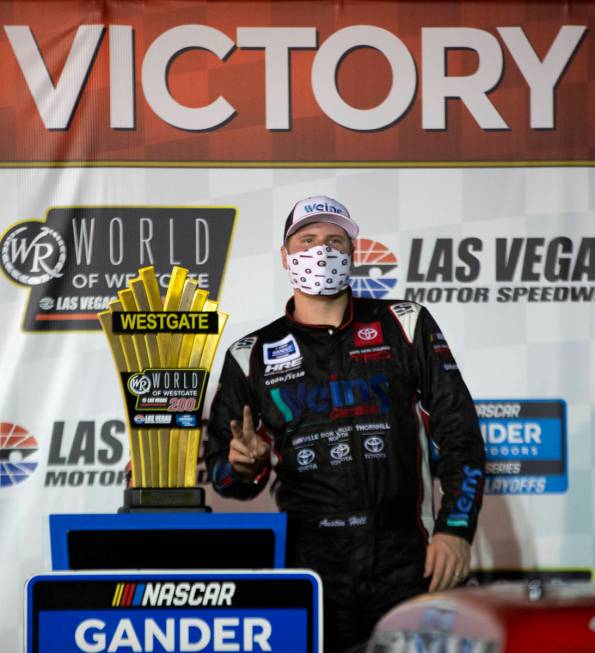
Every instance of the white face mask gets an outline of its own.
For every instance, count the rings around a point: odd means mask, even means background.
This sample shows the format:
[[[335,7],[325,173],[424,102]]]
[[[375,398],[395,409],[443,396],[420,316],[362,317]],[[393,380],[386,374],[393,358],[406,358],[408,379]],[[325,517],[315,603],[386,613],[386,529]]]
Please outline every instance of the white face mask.
[[[292,286],[307,294],[314,295],[336,295],[349,285],[349,274],[351,267],[351,253],[342,253],[335,249],[326,245],[317,245],[306,250],[286,255],[290,279]]]

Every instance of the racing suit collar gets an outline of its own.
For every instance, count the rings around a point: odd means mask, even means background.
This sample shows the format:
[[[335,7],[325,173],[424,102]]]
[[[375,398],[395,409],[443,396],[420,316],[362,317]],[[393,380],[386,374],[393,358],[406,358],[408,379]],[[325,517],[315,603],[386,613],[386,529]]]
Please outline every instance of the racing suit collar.
[[[285,316],[287,321],[294,327],[299,327],[305,329],[329,329],[332,325],[322,324],[309,324],[301,322],[294,317],[295,305],[294,297],[291,297],[286,304]],[[348,301],[341,323],[337,329],[338,330],[342,330],[348,327],[353,322],[354,312],[354,299],[350,286],[347,290],[348,296]]]

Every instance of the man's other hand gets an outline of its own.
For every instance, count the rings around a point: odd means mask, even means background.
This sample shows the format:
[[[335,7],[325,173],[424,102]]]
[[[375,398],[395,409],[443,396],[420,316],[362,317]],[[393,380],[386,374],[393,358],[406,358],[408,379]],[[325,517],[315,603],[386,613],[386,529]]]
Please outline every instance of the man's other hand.
[[[231,441],[228,459],[237,473],[248,481],[254,479],[267,463],[269,459],[269,446],[255,431],[250,407],[246,405],[243,410],[243,422],[241,427],[235,419],[229,422],[233,437]]]
[[[436,533],[427,548],[424,573],[424,577],[432,577],[429,589],[430,593],[453,588],[468,576],[471,556],[469,543],[464,538],[444,533]]]

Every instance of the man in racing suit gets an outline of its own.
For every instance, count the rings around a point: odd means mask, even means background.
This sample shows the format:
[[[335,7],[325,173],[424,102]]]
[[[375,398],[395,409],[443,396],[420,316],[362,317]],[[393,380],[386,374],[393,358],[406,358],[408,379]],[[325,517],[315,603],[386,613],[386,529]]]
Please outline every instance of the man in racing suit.
[[[379,617],[397,603],[416,594],[454,586],[469,572],[470,544],[476,527],[483,489],[484,448],[474,407],[443,334],[425,308],[412,302],[354,298],[343,280],[330,274],[320,295],[310,292],[320,276],[309,274],[320,266],[341,276],[337,261],[348,264],[357,229],[344,206],[329,198],[319,197],[301,201],[288,217],[283,260],[295,290],[283,317],[235,342],[227,351],[218,390],[212,406],[206,459],[216,492],[228,497],[250,500],[265,487],[271,468],[277,476],[273,489],[279,509],[288,513],[288,566],[315,569],[323,579],[325,651],[342,651],[366,639]],[[434,518],[430,449],[438,450],[436,469],[443,493],[439,514]]]

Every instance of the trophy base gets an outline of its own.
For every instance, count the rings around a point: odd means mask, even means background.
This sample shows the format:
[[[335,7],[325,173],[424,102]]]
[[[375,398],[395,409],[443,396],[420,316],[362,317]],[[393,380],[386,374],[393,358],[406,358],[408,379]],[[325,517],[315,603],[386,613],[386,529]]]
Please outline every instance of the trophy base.
[[[117,513],[160,512],[170,511],[175,512],[200,512],[211,513],[211,508],[205,505],[205,493],[203,488],[197,487],[190,487],[186,488],[128,488],[124,490],[124,504]]]

